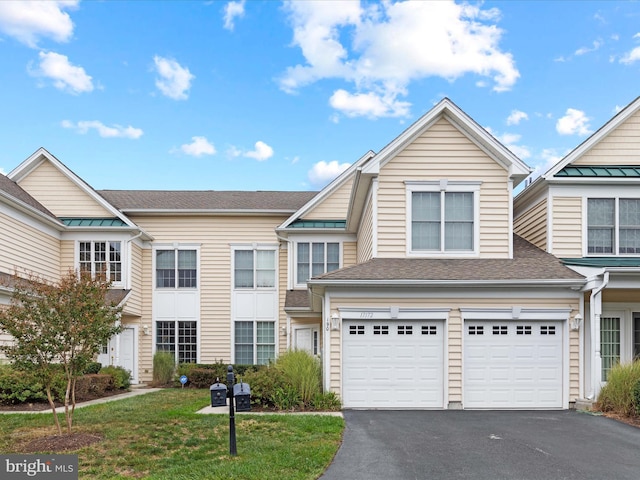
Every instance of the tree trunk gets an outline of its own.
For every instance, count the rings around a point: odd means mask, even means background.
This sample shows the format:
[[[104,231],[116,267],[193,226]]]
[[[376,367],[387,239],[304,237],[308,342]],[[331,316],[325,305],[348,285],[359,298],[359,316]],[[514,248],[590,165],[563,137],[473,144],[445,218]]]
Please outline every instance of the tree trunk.
[[[61,435],[62,433],[61,426],[59,422],[54,401],[52,395],[51,390],[51,386],[47,384],[46,389],[47,397],[50,405],[52,409],[54,421],[58,431],[58,434]]]
[[[66,424],[67,428],[67,434],[71,435],[71,413],[69,410],[69,406],[70,396],[72,384],[72,377],[68,376],[67,381],[67,386],[65,394],[64,407]]]

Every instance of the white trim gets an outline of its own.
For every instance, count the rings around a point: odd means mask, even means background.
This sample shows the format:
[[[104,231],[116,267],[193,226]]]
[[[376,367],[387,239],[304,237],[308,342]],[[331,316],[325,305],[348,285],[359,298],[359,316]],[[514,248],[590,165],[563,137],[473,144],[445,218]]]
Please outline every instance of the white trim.
[[[294,289],[307,288],[307,282],[312,275],[313,257],[312,244],[324,244],[324,268],[322,273],[328,273],[327,266],[327,245],[331,243],[338,243],[338,269],[343,268],[344,245],[342,240],[337,240],[335,241],[318,237],[311,239],[311,236],[308,240],[300,241],[305,237],[301,237],[290,240],[293,247],[293,279]],[[309,244],[309,273],[310,277],[301,282],[298,279],[298,244]]]
[[[99,234],[96,233],[85,236],[88,238],[79,238],[74,241],[74,270],[80,273],[80,261],[79,256],[80,254],[79,243],[91,242],[91,262],[92,278],[95,278],[94,265],[95,267],[94,248],[96,242],[107,243],[106,258],[106,263],[110,264],[109,255],[109,243],[120,242],[121,266],[121,281],[112,281],[112,287],[121,288],[125,288],[130,281],[126,276],[129,269],[130,258],[126,249],[126,240],[120,236],[110,235],[114,238],[106,238]]]
[[[446,320],[452,308],[402,308],[391,306],[389,307],[373,307],[369,308],[363,307],[338,307],[337,309],[341,316],[342,320],[360,320],[364,321],[371,320],[396,320],[400,321],[409,320]]]
[[[49,235],[57,239],[61,239],[61,234],[67,227],[56,219],[49,216],[23,203],[20,203],[12,197],[11,198],[14,205],[1,201],[0,202],[0,213],[7,215],[11,219],[18,221],[45,234]],[[3,192],[0,191],[0,200],[4,197]]]
[[[375,258],[378,256],[378,195],[379,181],[376,177],[372,182],[372,213],[373,217],[372,226],[372,257]]]
[[[459,308],[464,321],[469,320],[502,320],[507,321],[511,320],[526,321],[568,321],[572,308],[523,308],[515,306],[511,308],[469,308],[465,307]]]

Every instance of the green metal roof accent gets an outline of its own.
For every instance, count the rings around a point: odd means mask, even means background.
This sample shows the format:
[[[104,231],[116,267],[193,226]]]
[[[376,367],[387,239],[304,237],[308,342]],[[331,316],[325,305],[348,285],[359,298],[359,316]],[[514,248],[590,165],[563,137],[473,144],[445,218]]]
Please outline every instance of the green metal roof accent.
[[[559,177],[594,177],[617,178],[640,178],[640,165],[636,166],[629,165],[619,166],[583,166],[569,165],[565,167],[554,176]]]
[[[640,257],[584,257],[580,258],[563,258],[559,259],[566,265],[571,266],[579,266],[603,268],[606,267],[640,267]]]
[[[124,227],[128,225],[125,222],[118,218],[59,218],[66,226],[73,227]]]
[[[289,225],[289,228],[305,228],[342,229],[346,228],[346,220],[296,220]]]

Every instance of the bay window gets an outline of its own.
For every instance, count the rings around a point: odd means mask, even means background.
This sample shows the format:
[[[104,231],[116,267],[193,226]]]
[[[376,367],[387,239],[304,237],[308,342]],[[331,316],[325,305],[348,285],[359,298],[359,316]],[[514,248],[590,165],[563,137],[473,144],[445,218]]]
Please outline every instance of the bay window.
[[[296,284],[303,284],[312,277],[333,271],[340,268],[340,244],[337,242],[298,242],[296,250]]]
[[[122,242],[118,241],[79,241],[79,269],[81,273],[89,273],[95,279],[117,283],[122,281]]]

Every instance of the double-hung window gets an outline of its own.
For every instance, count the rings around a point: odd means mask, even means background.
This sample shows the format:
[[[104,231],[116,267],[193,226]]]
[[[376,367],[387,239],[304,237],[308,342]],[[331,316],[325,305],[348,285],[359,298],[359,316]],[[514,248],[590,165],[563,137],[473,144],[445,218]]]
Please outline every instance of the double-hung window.
[[[171,249],[169,250],[156,250],[156,288],[197,288],[197,251],[184,249]]]
[[[408,252],[412,254],[473,254],[477,252],[478,234],[478,200],[479,182],[452,182],[442,181],[440,182],[419,182],[413,183],[407,182],[408,224],[408,229],[410,233],[408,237]]]
[[[640,199],[610,198],[588,198],[587,203],[587,253],[591,255],[640,255]]]
[[[90,273],[92,278],[117,283],[122,282],[122,242],[118,241],[79,241],[79,268],[81,273]]]
[[[340,244],[336,242],[298,242],[296,249],[296,284],[304,284],[310,278],[318,275],[336,270],[340,268]]]
[[[234,323],[234,338],[235,364],[266,364],[275,357],[276,335],[275,320],[278,311],[272,311],[271,305],[277,305],[276,272],[276,249],[242,249],[238,248],[233,251],[233,269],[234,277],[233,281],[234,291],[243,302],[251,302],[252,306],[247,310],[253,312],[251,317],[235,318]]]

